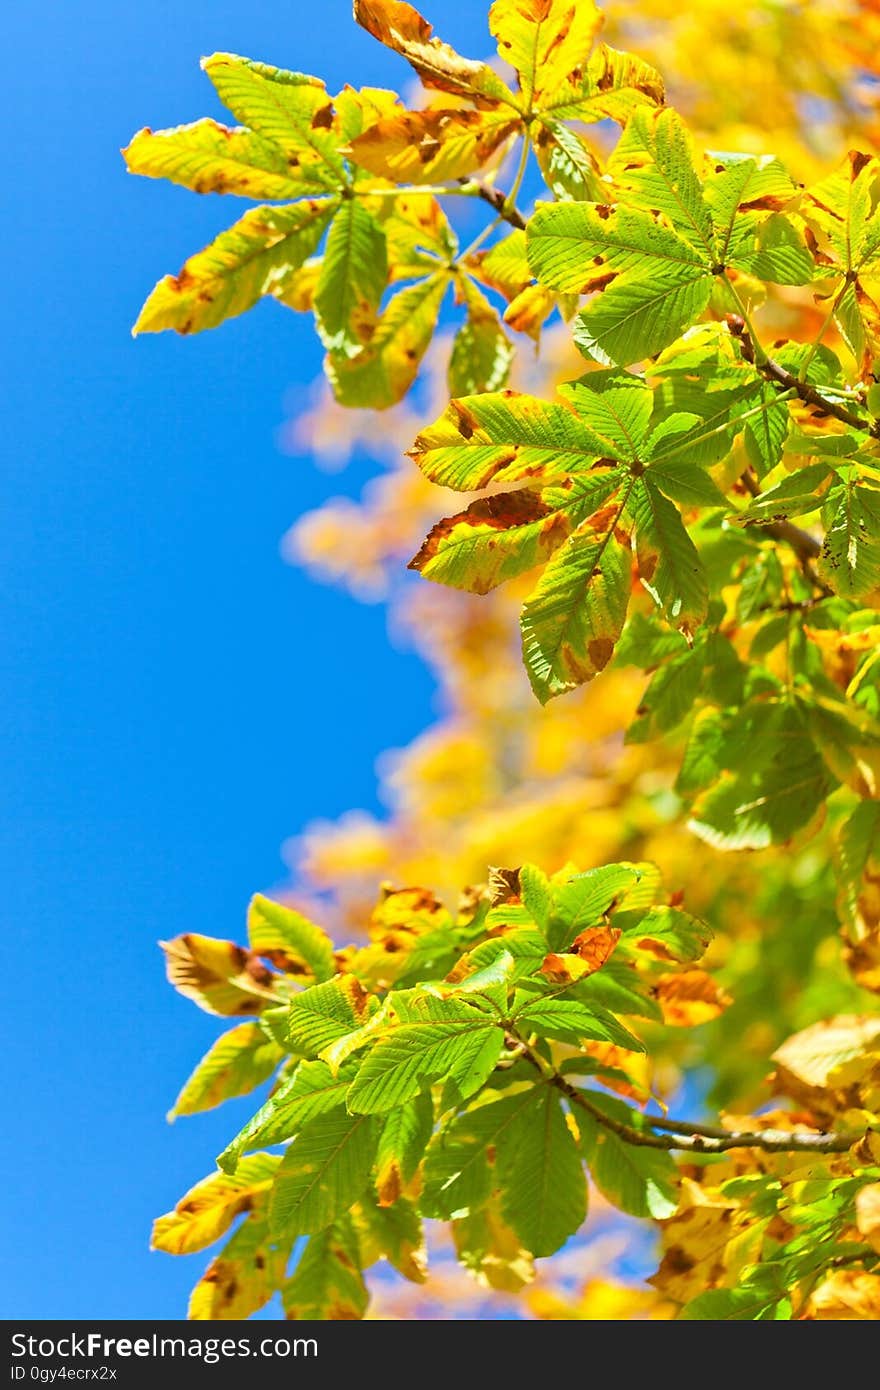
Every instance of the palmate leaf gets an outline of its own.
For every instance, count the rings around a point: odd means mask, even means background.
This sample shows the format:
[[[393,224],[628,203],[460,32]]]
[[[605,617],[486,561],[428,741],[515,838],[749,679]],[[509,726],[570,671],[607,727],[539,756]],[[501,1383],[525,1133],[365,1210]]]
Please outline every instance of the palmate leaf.
[[[434,1137],[427,1151],[423,1173],[423,1186],[419,1201],[420,1209],[425,1216],[451,1219],[474,1213],[484,1206],[492,1193],[493,1177],[490,1157],[497,1159],[511,1144],[510,1133],[516,1134],[518,1119],[533,1108],[532,1090],[523,1090],[512,1096],[482,1104],[452,1118]]]
[[[522,611],[523,653],[533,690],[543,702],[591,678],[610,661],[626,618],[631,586],[631,536],[635,530],[640,579],[671,622],[689,633],[706,617],[707,587],[702,562],[665,490],[691,503],[724,504],[724,496],[690,458],[699,418],[680,414],[652,424],[653,395],[645,380],[627,373],[595,372],[561,389],[570,409],[507,392],[454,400],[440,419],[418,436],[410,453],[430,480],[466,491],[519,480],[528,486],[481,500],[435,526],[411,565],[430,579],[481,594],[542,562],[547,566]],[[683,438],[685,458],[677,458],[678,440]]]
[[[303,1056],[317,1056],[339,1039],[361,1027],[367,1020],[367,995],[354,975],[342,975],[305,991],[292,1001],[288,1013],[286,1035],[292,1049]]]
[[[414,1178],[432,1133],[434,1120],[433,1102],[429,1092],[423,1092],[391,1111],[382,1126],[376,1161],[376,1188],[380,1205],[389,1205],[397,1201],[402,1191]]]
[[[277,1171],[269,1197],[268,1216],[270,1230],[275,1234],[290,1237],[319,1232],[345,1214],[360,1196],[368,1184],[378,1142],[378,1125],[373,1117],[341,1111],[325,1115],[310,1122],[287,1149]]]
[[[527,1032],[577,1046],[586,1040],[609,1042],[636,1053],[645,1051],[644,1045],[611,1015],[599,1008],[587,1005],[576,999],[549,998],[535,1000],[517,1014],[518,1021]]]
[[[705,161],[696,157],[688,131],[675,111],[642,106],[632,112],[607,168],[613,185],[600,203],[572,202],[537,207],[527,232],[529,263],[541,283],[554,290],[581,294],[599,291],[576,322],[575,341],[586,355],[604,363],[624,365],[651,357],[672,343],[700,317],[709,302],[713,281],[728,265],[782,283],[803,284],[813,277],[814,263],[799,229],[777,209],[796,194],[795,186],[776,162],[749,161],[748,169],[734,160],[730,170],[718,162],[711,177]]]
[[[548,170],[553,191],[574,189],[598,191],[594,160],[577,136],[561,124],[564,119],[588,123],[610,118],[622,122],[641,105],[663,103],[663,83],[653,68],[627,54],[594,43],[602,18],[591,0],[574,6],[567,0],[495,0],[488,20],[501,58],[516,70],[519,91],[512,90],[487,64],[464,58],[433,36],[431,25],[412,7],[397,0],[355,0],[354,17],[381,42],[407,58],[425,86],[468,100],[470,107],[448,102],[421,110],[395,109],[384,114],[354,139],[347,151],[355,163],[381,177],[401,182],[459,178],[498,160],[510,141],[519,135],[530,139],[541,166]]]

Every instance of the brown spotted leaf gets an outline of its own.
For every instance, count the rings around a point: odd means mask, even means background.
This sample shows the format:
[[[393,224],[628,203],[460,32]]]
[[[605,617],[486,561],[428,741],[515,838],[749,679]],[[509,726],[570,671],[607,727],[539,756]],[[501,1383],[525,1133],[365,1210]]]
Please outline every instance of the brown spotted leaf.
[[[521,622],[524,660],[534,692],[542,703],[592,678],[609,663],[626,617],[631,585],[631,556],[628,546],[614,534],[616,508],[611,503],[588,523],[583,524],[554,555],[522,610]]]
[[[354,16],[356,21],[382,43],[402,55],[410,63],[426,87],[476,100],[487,99],[492,103],[500,101],[515,105],[515,100],[509,88],[487,64],[462,57],[449,46],[433,35],[433,28],[414,7],[400,0],[354,0]]]
[[[182,1197],[172,1212],[157,1218],[152,1231],[151,1248],[173,1254],[188,1254],[211,1245],[226,1231],[237,1216],[262,1202],[271,1185],[280,1161],[280,1156],[257,1152],[242,1159],[235,1174],[215,1173],[199,1182]]]
[[[252,209],[201,251],[189,258],[178,275],[169,275],[159,282],[145,303],[133,328],[133,334],[173,329],[182,335],[212,328],[252,307],[263,295],[283,295],[285,284],[318,246],[336,205],[329,199],[310,199],[284,207],[263,206]]]
[[[166,956],[166,968],[169,981],[177,990],[207,1012],[224,1016],[256,1014],[269,1004],[281,1002],[280,996],[272,989],[277,977],[262,963],[257,954],[229,942],[192,933],[188,933],[161,944]]]
[[[547,561],[580,523],[619,488],[619,478],[612,469],[588,479],[568,479],[566,485],[537,492],[525,489],[478,500],[464,511],[435,525],[410,567],[436,582],[482,594],[516,575]]]
[[[350,152],[355,163],[379,177],[403,183],[416,183],[455,179],[485,165],[517,131],[520,119],[508,107],[490,111],[458,110],[445,108],[416,111],[402,110],[377,122],[351,143]]]

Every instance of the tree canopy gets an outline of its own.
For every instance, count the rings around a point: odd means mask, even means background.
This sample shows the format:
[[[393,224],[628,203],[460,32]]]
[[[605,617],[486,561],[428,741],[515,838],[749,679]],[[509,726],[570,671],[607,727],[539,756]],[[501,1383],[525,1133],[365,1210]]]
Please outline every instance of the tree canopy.
[[[171,1115],[194,1115],[273,1080],[266,1100],[201,1180],[154,1226],[154,1247],[183,1255],[228,1238],[192,1292],[191,1318],[246,1318],[278,1293],[289,1318],[361,1318],[370,1300],[365,1271],[383,1260],[415,1285],[427,1279],[424,1224],[445,1223],[459,1264],[483,1289],[519,1295],[538,1316],[765,1320],[870,1318],[880,1315],[880,661],[880,129],[873,104],[879,15],[865,0],[844,35],[829,26],[828,7],[700,6],[701,22],[658,0],[643,7],[641,39],[665,72],[621,45],[640,34],[603,34],[600,11],[577,0],[495,0],[488,14],[498,59],[461,57],[399,0],[355,0],[355,19],[417,74],[419,101],[367,86],[330,94],[319,79],[225,53],[201,64],[236,126],[211,120],[135,135],[124,153],[130,171],[256,203],[147,297],[134,331],[202,332],[270,298],[315,320],[330,397],[303,423],[317,449],[357,435],[395,457],[362,506],[332,504],[298,524],[293,542],[304,561],[353,585],[389,590],[442,679],[452,712],[395,762],[389,822],[354,819],[306,838],[303,882],[288,904],[253,898],[245,947],[188,932],[165,945],[170,982],[206,1011],[234,1020],[186,1082]],[[541,1263],[582,1231],[589,1201],[655,1228],[661,1256],[647,1289],[592,1279],[575,1305],[542,1280]],[[721,86],[717,52],[701,62],[713,16],[722,36],[734,28],[764,104]],[[486,217],[469,242],[461,229],[477,207]]]

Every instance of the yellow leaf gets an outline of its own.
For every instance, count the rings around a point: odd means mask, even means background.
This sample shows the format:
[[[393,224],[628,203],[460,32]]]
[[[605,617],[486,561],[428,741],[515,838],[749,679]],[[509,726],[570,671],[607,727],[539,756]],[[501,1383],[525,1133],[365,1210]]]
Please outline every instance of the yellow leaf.
[[[718,1017],[731,1001],[729,997],[705,970],[695,969],[658,976],[652,987],[652,992],[660,1005],[665,1023],[674,1026],[696,1026]]]
[[[591,0],[495,0],[489,15],[489,27],[497,42],[500,56],[516,70],[526,99],[545,92],[552,95],[563,81],[584,68],[589,58],[594,38],[602,25],[602,15]]]
[[[248,1318],[267,1303],[284,1279],[288,1252],[276,1248],[269,1240],[265,1222],[251,1215],[238,1229],[220,1253],[210,1264],[191,1292],[187,1315],[190,1320],[242,1320]]]
[[[174,1210],[156,1219],[153,1226],[151,1248],[173,1254],[188,1254],[213,1244],[229,1227],[235,1218],[243,1212],[252,1210],[258,1198],[269,1189],[281,1156],[259,1153],[242,1158],[235,1174],[215,1173],[199,1182],[181,1198]]]
[[[539,285],[527,285],[509,304],[504,314],[504,322],[517,331],[522,332],[536,340],[540,337],[541,327],[554,308],[556,299],[552,292]]]
[[[800,1315],[801,1320],[880,1320],[880,1276],[851,1270],[840,1270],[833,1273],[812,1293],[805,1310]]]
[[[316,190],[316,183],[303,175],[278,148],[249,130],[231,128],[207,118],[191,124],[154,132],[147,128],[137,132],[123,152],[129,172],[155,178],[163,178],[199,193],[226,193],[267,200],[295,198]]]
[[[475,99],[483,98],[515,104],[515,98],[507,86],[487,64],[462,57],[449,46],[433,36],[432,26],[416,9],[401,0],[354,0],[354,19],[382,43],[407,59],[426,87]]]
[[[872,1248],[880,1253],[880,1183],[871,1183],[859,1190],[856,1197],[856,1222],[859,1233],[865,1237]]]
[[[252,209],[205,248],[187,260],[179,274],[163,277],[148,298],[133,328],[134,334],[172,329],[184,335],[210,328],[249,309],[261,296],[282,294],[290,277],[315,250],[337,204],[329,200],[306,200],[284,207],[262,206]]]
[[[380,120],[352,142],[350,149],[353,161],[377,176],[403,183],[453,179],[466,175],[483,166],[518,129],[519,120],[508,108],[500,108],[490,112],[431,109],[420,111],[403,111]]]
[[[165,953],[168,980],[177,990],[207,1012],[227,1016],[259,1013],[268,1002],[282,1002],[272,988],[275,977],[254,953],[232,943],[188,932],[160,945]]]
[[[790,1037],[773,1055],[772,1060],[777,1064],[776,1081],[777,1090],[800,1102],[814,1106],[830,1099],[828,1094],[844,1079],[840,1073],[841,1066],[855,1062],[860,1064],[876,1050],[880,1039],[880,1016],[839,1015],[830,1020],[817,1023]]]

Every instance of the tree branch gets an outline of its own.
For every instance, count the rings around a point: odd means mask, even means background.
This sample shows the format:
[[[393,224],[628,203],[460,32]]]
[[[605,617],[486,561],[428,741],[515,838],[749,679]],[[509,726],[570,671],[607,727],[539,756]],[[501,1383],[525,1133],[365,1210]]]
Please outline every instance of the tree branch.
[[[793,374],[759,348],[756,344],[742,314],[727,315],[727,323],[732,333],[739,339],[744,359],[752,364],[761,375],[780,391],[794,391],[803,402],[855,429],[865,432],[875,439],[880,439],[880,419],[866,420],[838,402],[829,399],[810,383]]]
[[[527,224],[524,216],[515,206],[508,203],[508,196],[500,189],[478,178],[467,176],[459,179],[459,183],[463,189],[484,200],[492,207],[500,217],[518,230],[524,230]]]
[[[522,1046],[522,1057],[538,1070],[544,1079],[575,1105],[590,1115],[595,1122],[627,1143],[637,1147],[704,1154],[719,1154],[733,1149],[752,1148],[767,1152],[809,1152],[821,1154],[846,1152],[861,1136],[825,1132],[805,1133],[769,1129],[761,1131],[727,1131],[717,1127],[645,1116],[649,1129],[639,1129],[618,1120],[591,1102],[587,1093],[569,1082],[555,1070],[547,1069],[527,1043],[517,1037],[516,1042]],[[656,1129],[664,1129],[667,1133],[656,1133]]]
[[[803,566],[820,555],[821,543],[809,533],[785,520],[772,522],[755,522],[763,531],[791,547],[797,555]],[[753,498],[761,495],[759,484],[748,471],[742,475],[742,482]],[[809,577],[816,583],[821,583],[812,572]]]

